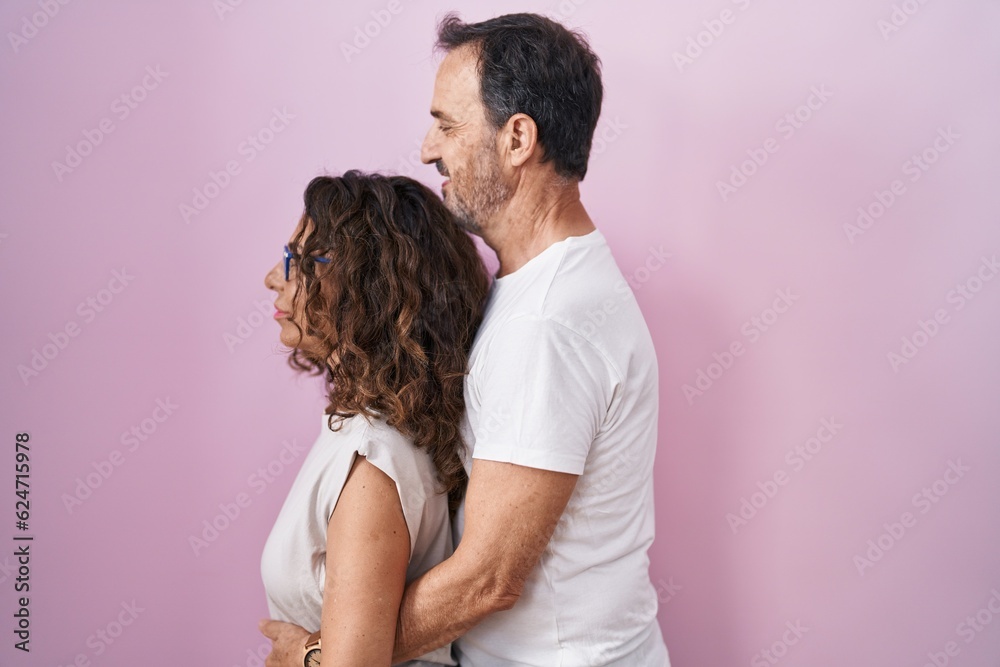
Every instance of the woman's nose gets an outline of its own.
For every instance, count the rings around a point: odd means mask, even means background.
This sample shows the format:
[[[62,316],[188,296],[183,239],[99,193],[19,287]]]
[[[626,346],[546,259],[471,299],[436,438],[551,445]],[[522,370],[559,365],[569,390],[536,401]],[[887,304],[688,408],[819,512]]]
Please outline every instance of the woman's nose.
[[[283,267],[282,262],[277,262],[265,276],[264,285],[269,289],[278,290],[284,282]]]

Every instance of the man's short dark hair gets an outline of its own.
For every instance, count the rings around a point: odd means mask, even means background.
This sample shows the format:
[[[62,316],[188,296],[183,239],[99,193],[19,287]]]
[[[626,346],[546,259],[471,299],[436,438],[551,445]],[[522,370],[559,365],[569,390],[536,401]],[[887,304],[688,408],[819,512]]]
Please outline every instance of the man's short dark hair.
[[[542,162],[553,161],[556,172],[562,176],[582,180],[585,175],[594,132],[600,112],[603,93],[600,71],[600,61],[583,36],[546,17],[528,13],[509,14],[473,24],[464,23],[453,13],[449,13],[439,22],[437,47],[448,51],[468,43],[478,49],[478,68],[481,97],[488,121],[499,130],[513,114],[523,113],[531,117],[537,125],[539,142],[543,150]]]

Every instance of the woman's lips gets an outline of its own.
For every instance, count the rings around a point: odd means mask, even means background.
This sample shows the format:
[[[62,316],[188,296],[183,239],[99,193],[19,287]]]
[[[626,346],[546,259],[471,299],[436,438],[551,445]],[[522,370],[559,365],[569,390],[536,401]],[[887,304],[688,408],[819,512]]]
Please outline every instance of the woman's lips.
[[[280,310],[276,310],[273,316],[275,320],[276,319],[287,318],[288,314],[288,313]]]

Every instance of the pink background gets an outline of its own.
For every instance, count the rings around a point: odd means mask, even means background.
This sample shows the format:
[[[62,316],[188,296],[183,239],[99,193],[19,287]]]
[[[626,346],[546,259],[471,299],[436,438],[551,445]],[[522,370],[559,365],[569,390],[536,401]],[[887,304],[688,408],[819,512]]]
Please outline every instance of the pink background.
[[[547,14],[585,31],[604,64],[606,102],[582,197],[633,285],[658,348],[662,405],[656,471],[657,536],[650,572],[661,593],[660,620],[675,667],[741,665],[924,665],[997,666],[1000,657],[1000,579],[1000,450],[998,444],[1000,285],[984,261],[1000,254],[1000,86],[1000,4],[899,1],[892,32],[892,1],[553,2],[484,2],[462,11],[468,21],[524,9]],[[262,546],[302,457],[282,444],[312,445],[323,403],[314,380],[297,379],[286,365],[262,280],[294,226],[307,180],[325,170],[395,170],[439,187],[438,173],[418,162],[436,65],[431,53],[436,19],[453,6],[439,1],[352,3],[244,1],[221,15],[214,2],[41,4],[19,0],[3,3],[0,246],[4,455],[0,459],[0,661],[4,665],[133,664],[250,666],[266,642],[255,626],[266,610],[258,566]],[[14,434],[31,432],[31,655],[14,650]],[[239,171],[188,222],[182,212],[231,160]],[[70,172],[53,169],[103,121],[114,128]],[[877,209],[878,197],[892,204],[867,228],[848,234],[861,206]],[[744,183],[724,199],[717,186],[752,156]],[[189,540],[213,520],[224,528],[196,553]],[[101,484],[77,505],[65,505],[88,476]],[[21,378],[35,351],[52,357],[38,374]],[[342,48],[367,27],[375,35],[348,57]],[[894,369],[888,353],[902,355],[905,337],[920,347]],[[251,152],[243,142],[260,132],[269,143]],[[115,101],[138,86],[134,110]],[[275,109],[291,114],[267,136]],[[177,406],[161,423],[157,399]],[[145,422],[144,441],[121,438]],[[780,289],[792,304],[770,312]],[[926,151],[926,171],[905,164]],[[834,435],[820,429],[823,418],[840,425]],[[123,289],[112,272],[133,276]]]

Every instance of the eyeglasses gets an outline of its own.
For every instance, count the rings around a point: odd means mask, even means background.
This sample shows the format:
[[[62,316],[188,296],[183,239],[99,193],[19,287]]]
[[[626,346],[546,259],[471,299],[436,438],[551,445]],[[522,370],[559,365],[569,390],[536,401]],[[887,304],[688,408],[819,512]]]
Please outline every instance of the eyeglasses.
[[[284,251],[283,255],[284,265],[284,278],[287,283],[289,280],[291,259],[301,260],[301,256],[291,252],[287,244],[283,246]],[[329,263],[331,259],[320,256],[312,256],[308,258],[321,263]]]

